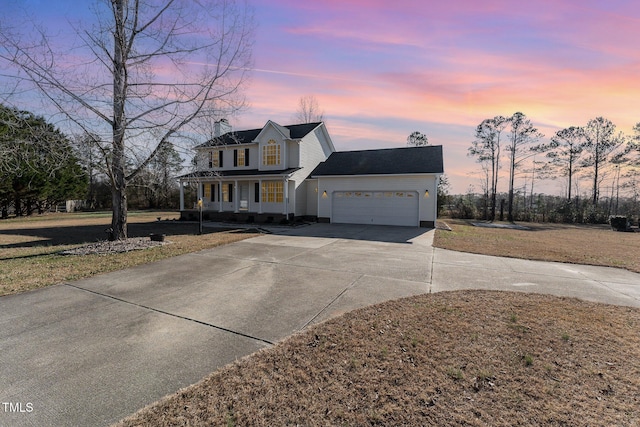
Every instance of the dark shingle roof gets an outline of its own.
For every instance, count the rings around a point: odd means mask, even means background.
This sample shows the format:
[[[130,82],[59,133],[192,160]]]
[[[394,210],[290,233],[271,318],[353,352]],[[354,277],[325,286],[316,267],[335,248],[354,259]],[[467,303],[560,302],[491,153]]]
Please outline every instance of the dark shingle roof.
[[[257,169],[245,170],[247,169],[233,170],[226,170],[216,171],[215,173],[208,171],[198,171],[179,176],[177,178],[215,179],[218,177],[241,177],[252,176],[275,175],[280,175],[284,176],[289,175],[301,169],[300,167],[295,167],[282,170],[266,170],[261,171]]]
[[[264,128],[260,128],[256,129],[229,132],[206,142],[200,146],[200,147],[252,143],[255,139]],[[288,129],[291,139],[301,139],[322,123],[320,122],[313,122],[315,123],[298,124],[294,125],[282,126],[273,123],[277,126]]]
[[[317,166],[309,177],[322,176],[363,175],[413,174],[444,173],[443,164],[442,146],[428,146],[387,149],[335,152],[334,151],[327,160]]]

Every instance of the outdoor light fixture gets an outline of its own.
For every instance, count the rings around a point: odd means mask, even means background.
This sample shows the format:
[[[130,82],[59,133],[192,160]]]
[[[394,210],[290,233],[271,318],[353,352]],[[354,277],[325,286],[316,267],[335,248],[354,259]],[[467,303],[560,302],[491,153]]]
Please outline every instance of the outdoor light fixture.
[[[324,192],[323,190],[322,197],[323,198],[327,198],[327,194],[326,189]]]
[[[427,189],[424,194],[424,198],[428,198],[429,196],[429,190]]]

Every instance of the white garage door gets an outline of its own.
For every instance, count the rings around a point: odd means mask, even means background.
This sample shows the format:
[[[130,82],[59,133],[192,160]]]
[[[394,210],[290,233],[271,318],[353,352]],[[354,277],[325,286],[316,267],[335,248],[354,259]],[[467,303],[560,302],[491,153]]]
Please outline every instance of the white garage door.
[[[419,226],[418,215],[418,194],[414,191],[340,191],[333,193],[332,204],[332,215],[331,222],[336,223],[369,224],[415,226]]]

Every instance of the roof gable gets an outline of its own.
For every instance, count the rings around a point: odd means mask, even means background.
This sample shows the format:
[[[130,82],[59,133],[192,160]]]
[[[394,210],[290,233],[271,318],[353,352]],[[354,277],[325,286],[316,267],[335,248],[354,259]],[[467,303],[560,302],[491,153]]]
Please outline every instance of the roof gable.
[[[334,151],[327,160],[317,166],[310,175],[311,177],[324,176],[365,175],[440,174],[444,172],[443,165],[442,146],[427,146],[403,148],[335,152]]]
[[[258,137],[267,127],[272,126],[287,139],[302,139],[316,128],[322,124],[322,122],[317,122],[311,123],[282,126],[270,120],[269,120],[263,128],[228,132],[218,137],[214,138],[199,146],[198,148],[215,146],[228,145],[245,144],[254,142]]]
[[[281,134],[284,139],[289,139],[290,137],[290,133],[289,129],[278,124],[270,120],[268,120],[259,133],[256,137],[256,139],[260,137],[263,133],[267,132],[269,128],[272,128],[276,130],[279,134]]]

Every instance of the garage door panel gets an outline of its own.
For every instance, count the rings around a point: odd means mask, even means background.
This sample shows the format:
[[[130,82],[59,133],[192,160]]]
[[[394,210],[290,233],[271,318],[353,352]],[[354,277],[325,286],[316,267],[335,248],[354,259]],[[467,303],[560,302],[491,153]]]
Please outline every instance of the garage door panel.
[[[338,223],[418,226],[418,194],[414,191],[341,191],[333,193],[332,208],[332,222]]]

